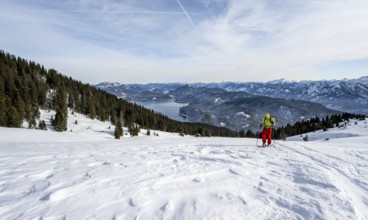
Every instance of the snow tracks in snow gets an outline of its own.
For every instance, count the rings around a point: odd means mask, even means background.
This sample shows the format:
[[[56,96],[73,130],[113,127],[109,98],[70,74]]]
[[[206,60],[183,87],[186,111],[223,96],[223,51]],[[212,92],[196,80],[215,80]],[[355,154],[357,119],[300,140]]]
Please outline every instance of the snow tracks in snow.
[[[367,219],[368,201],[368,153],[366,148],[327,145],[323,143],[279,142],[276,148],[260,149],[254,146],[254,139],[206,138],[163,138],[153,139],[133,138],[120,141],[64,143],[57,142],[43,143],[8,143],[0,142],[0,219],[184,219]]]

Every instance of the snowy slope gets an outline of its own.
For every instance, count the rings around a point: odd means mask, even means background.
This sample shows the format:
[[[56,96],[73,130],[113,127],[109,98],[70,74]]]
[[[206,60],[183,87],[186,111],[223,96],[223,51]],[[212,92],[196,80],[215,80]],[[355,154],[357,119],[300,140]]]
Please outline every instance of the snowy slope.
[[[360,121],[356,126],[353,121],[345,130],[331,130],[320,134],[314,141],[302,142],[300,137],[294,137],[294,141],[277,141],[275,148],[255,148],[256,139],[205,138],[181,137],[176,134],[159,133],[159,137],[142,135],[133,138],[125,136],[120,140],[114,140],[108,124],[95,121],[87,123],[88,119],[78,118],[78,125],[73,125],[72,131],[61,133],[23,129],[0,128],[0,219],[362,219],[368,219],[368,130],[366,121]],[[334,138],[338,132],[352,134],[339,138]]]

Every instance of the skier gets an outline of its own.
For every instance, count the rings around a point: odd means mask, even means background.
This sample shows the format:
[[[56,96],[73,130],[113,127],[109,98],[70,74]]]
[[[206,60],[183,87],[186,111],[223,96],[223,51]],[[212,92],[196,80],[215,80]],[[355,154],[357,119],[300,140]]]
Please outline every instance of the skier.
[[[271,144],[272,140],[272,128],[275,124],[275,119],[271,117],[269,113],[266,113],[264,118],[263,118],[261,126],[260,124],[260,129],[262,126],[264,127],[262,133],[262,137],[263,147],[267,146],[266,145],[266,136],[268,140],[268,147]]]

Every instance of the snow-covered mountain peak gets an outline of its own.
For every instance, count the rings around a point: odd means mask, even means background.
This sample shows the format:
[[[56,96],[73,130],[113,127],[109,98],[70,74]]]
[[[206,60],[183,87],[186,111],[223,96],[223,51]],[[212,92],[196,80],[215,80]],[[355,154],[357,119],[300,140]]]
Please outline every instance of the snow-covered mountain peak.
[[[289,82],[287,81],[283,78],[280,79],[272,80],[265,83],[270,84],[280,84]]]
[[[103,88],[114,87],[118,87],[122,85],[121,83],[117,82],[103,82],[98,84],[95,86],[102,89]]]

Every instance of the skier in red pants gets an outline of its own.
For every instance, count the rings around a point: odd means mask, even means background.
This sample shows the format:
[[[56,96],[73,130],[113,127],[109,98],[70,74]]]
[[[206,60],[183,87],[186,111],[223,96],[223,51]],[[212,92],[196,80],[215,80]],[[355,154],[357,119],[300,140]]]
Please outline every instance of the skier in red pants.
[[[271,117],[269,113],[266,113],[264,119],[263,117],[262,124],[259,126],[261,127],[263,126],[264,127],[262,133],[262,137],[263,147],[267,146],[266,145],[266,136],[268,140],[268,147],[272,142],[272,128],[275,124],[275,119]]]

